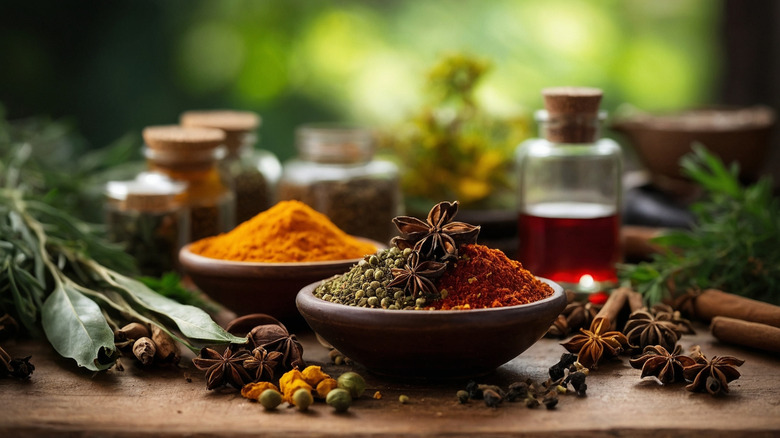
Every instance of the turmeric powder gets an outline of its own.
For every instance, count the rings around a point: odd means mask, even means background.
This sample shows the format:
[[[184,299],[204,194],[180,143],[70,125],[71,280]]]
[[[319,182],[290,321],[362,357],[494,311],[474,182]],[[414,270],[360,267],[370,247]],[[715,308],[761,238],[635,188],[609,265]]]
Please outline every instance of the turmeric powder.
[[[225,260],[256,262],[302,262],[353,259],[376,252],[377,248],[372,244],[357,239],[341,230],[325,216],[301,202],[292,200],[281,202],[241,224],[229,232],[199,240],[193,243],[189,249],[194,253],[206,257]]]

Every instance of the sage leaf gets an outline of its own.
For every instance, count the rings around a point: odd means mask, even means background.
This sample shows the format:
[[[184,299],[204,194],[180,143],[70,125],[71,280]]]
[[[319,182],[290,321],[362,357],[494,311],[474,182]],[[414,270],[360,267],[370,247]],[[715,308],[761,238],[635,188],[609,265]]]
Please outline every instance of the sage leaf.
[[[181,304],[155,292],[139,281],[113,272],[108,272],[112,279],[117,285],[129,293],[134,301],[149,310],[170,318],[177,326],[183,335],[191,339],[195,339],[206,342],[243,344],[247,342],[247,338],[243,338],[232,335],[216,324],[206,312],[194,306]]]
[[[44,331],[50,343],[61,356],[75,359],[78,365],[93,371],[105,370],[114,364],[118,355],[114,342],[114,336],[98,305],[67,283],[59,283],[43,304],[41,311],[41,320]]]

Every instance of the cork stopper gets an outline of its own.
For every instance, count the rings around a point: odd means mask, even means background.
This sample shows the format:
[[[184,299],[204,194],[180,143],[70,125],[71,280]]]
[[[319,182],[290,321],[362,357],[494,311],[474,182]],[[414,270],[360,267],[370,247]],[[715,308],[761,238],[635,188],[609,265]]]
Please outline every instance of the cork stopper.
[[[106,196],[113,201],[119,210],[124,211],[155,212],[162,212],[174,210],[179,208],[178,198],[183,194],[186,188],[186,184],[173,181],[162,175],[146,172],[139,175],[136,179],[128,181],[111,181],[106,184]]]
[[[203,127],[220,129],[227,132],[239,132],[243,133],[255,130],[261,125],[261,119],[259,115],[253,112],[247,111],[225,110],[193,110],[184,112],[180,116],[180,125],[187,127]]]
[[[551,116],[561,114],[597,114],[603,94],[602,90],[596,88],[584,87],[553,87],[542,90],[546,109]]]
[[[173,167],[208,167],[223,155],[221,146],[225,141],[225,134],[222,130],[210,128],[183,127],[175,125],[150,126],[143,130],[143,137],[147,147],[144,152],[146,157],[155,164]]]
[[[185,112],[180,115],[180,125],[187,127],[198,127],[220,129],[226,134],[225,145],[231,153],[235,153],[243,146],[255,141],[256,137],[253,134],[261,124],[261,119],[259,115],[253,112],[247,111],[225,110],[194,110]]]
[[[561,143],[590,143],[596,141],[599,135],[600,121],[599,107],[603,94],[602,89],[586,87],[553,87],[542,90],[546,111],[540,118],[544,125],[545,136],[549,141]]]

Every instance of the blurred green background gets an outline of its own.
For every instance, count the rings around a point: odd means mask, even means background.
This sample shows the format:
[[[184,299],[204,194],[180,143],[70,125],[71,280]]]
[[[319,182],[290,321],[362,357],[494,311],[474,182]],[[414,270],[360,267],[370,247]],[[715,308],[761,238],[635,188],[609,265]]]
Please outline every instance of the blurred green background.
[[[484,106],[497,113],[529,112],[541,106],[540,88],[557,85],[589,85],[605,89],[604,109],[613,111],[625,102],[646,110],[669,110],[717,102],[722,73],[721,34],[722,2],[710,0],[595,0],[435,0],[337,0],[198,0],[30,1],[0,4],[0,102],[11,119],[44,114],[57,119],[66,118],[92,147],[103,146],[129,132],[140,140],[140,131],[145,125],[175,123],[180,112],[190,109],[229,108],[254,110],[263,116],[262,145],[283,160],[293,155],[293,131],[298,124],[314,121],[351,121],[384,128],[403,119],[421,105],[426,71],[445,53],[468,52],[490,61],[493,67],[476,93]]]

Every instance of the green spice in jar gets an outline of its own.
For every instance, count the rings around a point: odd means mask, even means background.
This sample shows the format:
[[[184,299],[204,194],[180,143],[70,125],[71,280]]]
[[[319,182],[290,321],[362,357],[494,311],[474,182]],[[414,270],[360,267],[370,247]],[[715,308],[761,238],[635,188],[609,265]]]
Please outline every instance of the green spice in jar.
[[[393,278],[391,270],[399,265],[403,266],[412,250],[407,249],[403,250],[393,247],[367,256],[347,272],[324,282],[314,290],[314,295],[323,300],[351,306],[377,308],[400,309],[414,306],[414,300],[407,304],[407,298],[398,299],[394,298],[399,291],[403,295],[402,289],[388,286]]]
[[[156,277],[176,269],[179,249],[186,243],[189,233],[189,214],[181,199],[185,189],[184,184],[175,182],[160,174],[145,172],[138,175],[133,181],[111,181],[106,186],[106,210],[105,221],[108,239],[123,246],[126,252],[135,258],[141,274]]]

